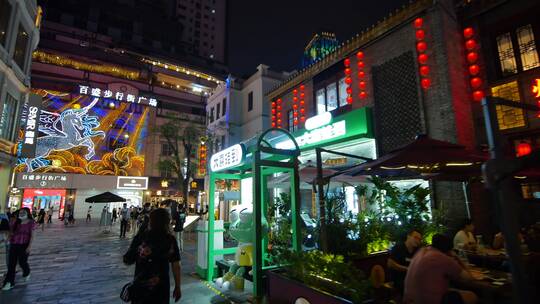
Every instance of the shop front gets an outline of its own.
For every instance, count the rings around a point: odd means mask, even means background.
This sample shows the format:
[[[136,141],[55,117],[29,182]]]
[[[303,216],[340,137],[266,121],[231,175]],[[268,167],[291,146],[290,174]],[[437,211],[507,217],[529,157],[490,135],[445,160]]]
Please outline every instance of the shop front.
[[[65,208],[73,208],[75,218],[85,218],[89,207],[95,205],[85,202],[86,198],[108,191],[118,195],[126,199],[126,203],[130,206],[139,207],[143,205],[144,199],[144,192],[148,187],[148,177],[116,176],[105,176],[74,174],[44,173],[16,173],[14,188],[18,190],[18,194],[13,194],[13,202],[20,201],[20,205],[13,204],[11,208],[27,207],[31,209],[47,209],[52,207],[55,212],[58,212],[58,218],[62,218]],[[121,207],[123,203],[107,203],[109,209]],[[99,211],[104,206],[100,205],[92,208]]]

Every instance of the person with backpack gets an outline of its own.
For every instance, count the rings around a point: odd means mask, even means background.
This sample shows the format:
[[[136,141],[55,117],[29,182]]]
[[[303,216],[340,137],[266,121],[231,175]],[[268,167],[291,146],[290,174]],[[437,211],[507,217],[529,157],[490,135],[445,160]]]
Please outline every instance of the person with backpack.
[[[127,265],[135,264],[135,271],[133,281],[125,286],[121,294],[121,298],[135,304],[151,303],[160,304],[169,303],[170,293],[170,285],[169,268],[171,267],[175,284],[173,295],[175,301],[178,302],[181,297],[180,254],[175,238],[170,232],[170,215],[165,209],[159,208],[150,212],[148,229],[139,232],[132,241],[128,250],[123,257],[123,261]]]
[[[9,249],[8,271],[5,277],[2,290],[7,291],[13,288],[15,284],[16,265],[19,264],[23,271],[23,280],[28,281],[30,277],[30,268],[28,262],[28,257],[30,253],[33,237],[33,230],[35,226],[35,223],[32,217],[32,211],[28,208],[21,208],[16,212],[15,219],[10,222],[10,231],[11,231],[9,239],[10,244]]]

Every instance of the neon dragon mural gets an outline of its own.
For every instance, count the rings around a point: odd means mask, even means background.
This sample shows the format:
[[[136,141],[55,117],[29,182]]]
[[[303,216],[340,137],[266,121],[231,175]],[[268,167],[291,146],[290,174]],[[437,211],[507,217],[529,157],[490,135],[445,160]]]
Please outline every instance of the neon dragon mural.
[[[143,149],[146,130],[146,120],[149,108],[135,105],[117,104],[112,101],[93,97],[42,90],[34,90],[43,97],[43,109],[39,121],[39,135],[36,142],[36,153],[35,158],[19,158],[16,172],[34,172],[67,173],[106,175],[140,176],[144,173],[144,157],[141,153]]]

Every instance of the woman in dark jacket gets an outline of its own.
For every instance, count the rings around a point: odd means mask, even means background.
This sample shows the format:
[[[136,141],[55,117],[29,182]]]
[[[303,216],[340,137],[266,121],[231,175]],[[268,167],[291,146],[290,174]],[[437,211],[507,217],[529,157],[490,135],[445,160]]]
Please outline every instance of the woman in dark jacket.
[[[175,301],[179,300],[181,296],[180,283],[180,255],[178,246],[174,237],[169,230],[170,217],[167,211],[160,208],[151,212],[149,218],[149,226],[146,231],[142,231],[135,236],[128,250],[124,256],[124,263],[130,265],[135,263],[135,272],[134,276],[133,287],[130,291],[130,295],[134,304],[151,303],[169,303],[170,293],[169,264],[171,265],[175,283],[173,294]]]

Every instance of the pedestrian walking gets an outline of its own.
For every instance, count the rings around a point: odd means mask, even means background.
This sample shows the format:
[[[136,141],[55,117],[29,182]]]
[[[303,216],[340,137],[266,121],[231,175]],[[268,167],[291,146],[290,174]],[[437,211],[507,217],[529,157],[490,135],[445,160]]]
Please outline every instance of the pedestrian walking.
[[[116,208],[113,208],[112,213],[112,224],[114,224],[116,222],[117,218],[118,215],[117,210]]]
[[[87,213],[86,220],[87,224],[89,222],[91,222],[92,208],[92,206],[89,206]]]
[[[48,224],[52,223],[52,219],[54,210],[54,207],[51,205],[48,210],[47,212],[48,216],[47,222]]]
[[[35,225],[30,208],[22,208],[17,211],[16,219],[11,221],[10,230],[11,232],[9,240],[10,243],[9,252],[8,271],[4,281],[2,290],[6,291],[11,289],[15,284],[16,265],[19,264],[23,271],[23,280],[28,281],[30,277],[30,268],[28,262],[28,257],[30,253],[33,237],[33,230]]]
[[[185,206],[181,206],[181,207],[177,209],[176,216],[174,220],[174,230],[180,251],[183,252],[183,232],[184,228],[183,227],[186,220],[187,215],[186,212],[186,208]]]
[[[38,214],[37,222],[40,227],[41,225],[41,230],[44,231],[45,224],[45,220],[46,214],[44,209],[40,209],[39,213]]]
[[[120,238],[125,237],[126,235],[127,227],[129,222],[128,222],[130,218],[130,209],[127,208],[127,204],[125,203],[124,202],[123,207],[120,212],[121,219],[120,220]]]
[[[10,224],[11,214],[9,213],[5,215],[0,215],[0,244],[3,244],[5,248],[5,258],[6,268],[8,267],[9,263],[8,264],[9,258],[9,237],[10,227],[9,222]]]
[[[169,213],[163,209],[156,209],[150,213],[149,220],[149,226],[146,231],[138,233],[134,238],[128,250],[125,254],[123,258],[125,264],[130,265],[135,264],[135,270],[133,282],[128,291],[132,304],[154,303],[159,304],[169,303],[170,293],[170,288],[169,267],[172,267],[175,285],[173,295],[176,302],[181,298],[180,253],[175,238],[170,232],[169,228],[170,218]]]

